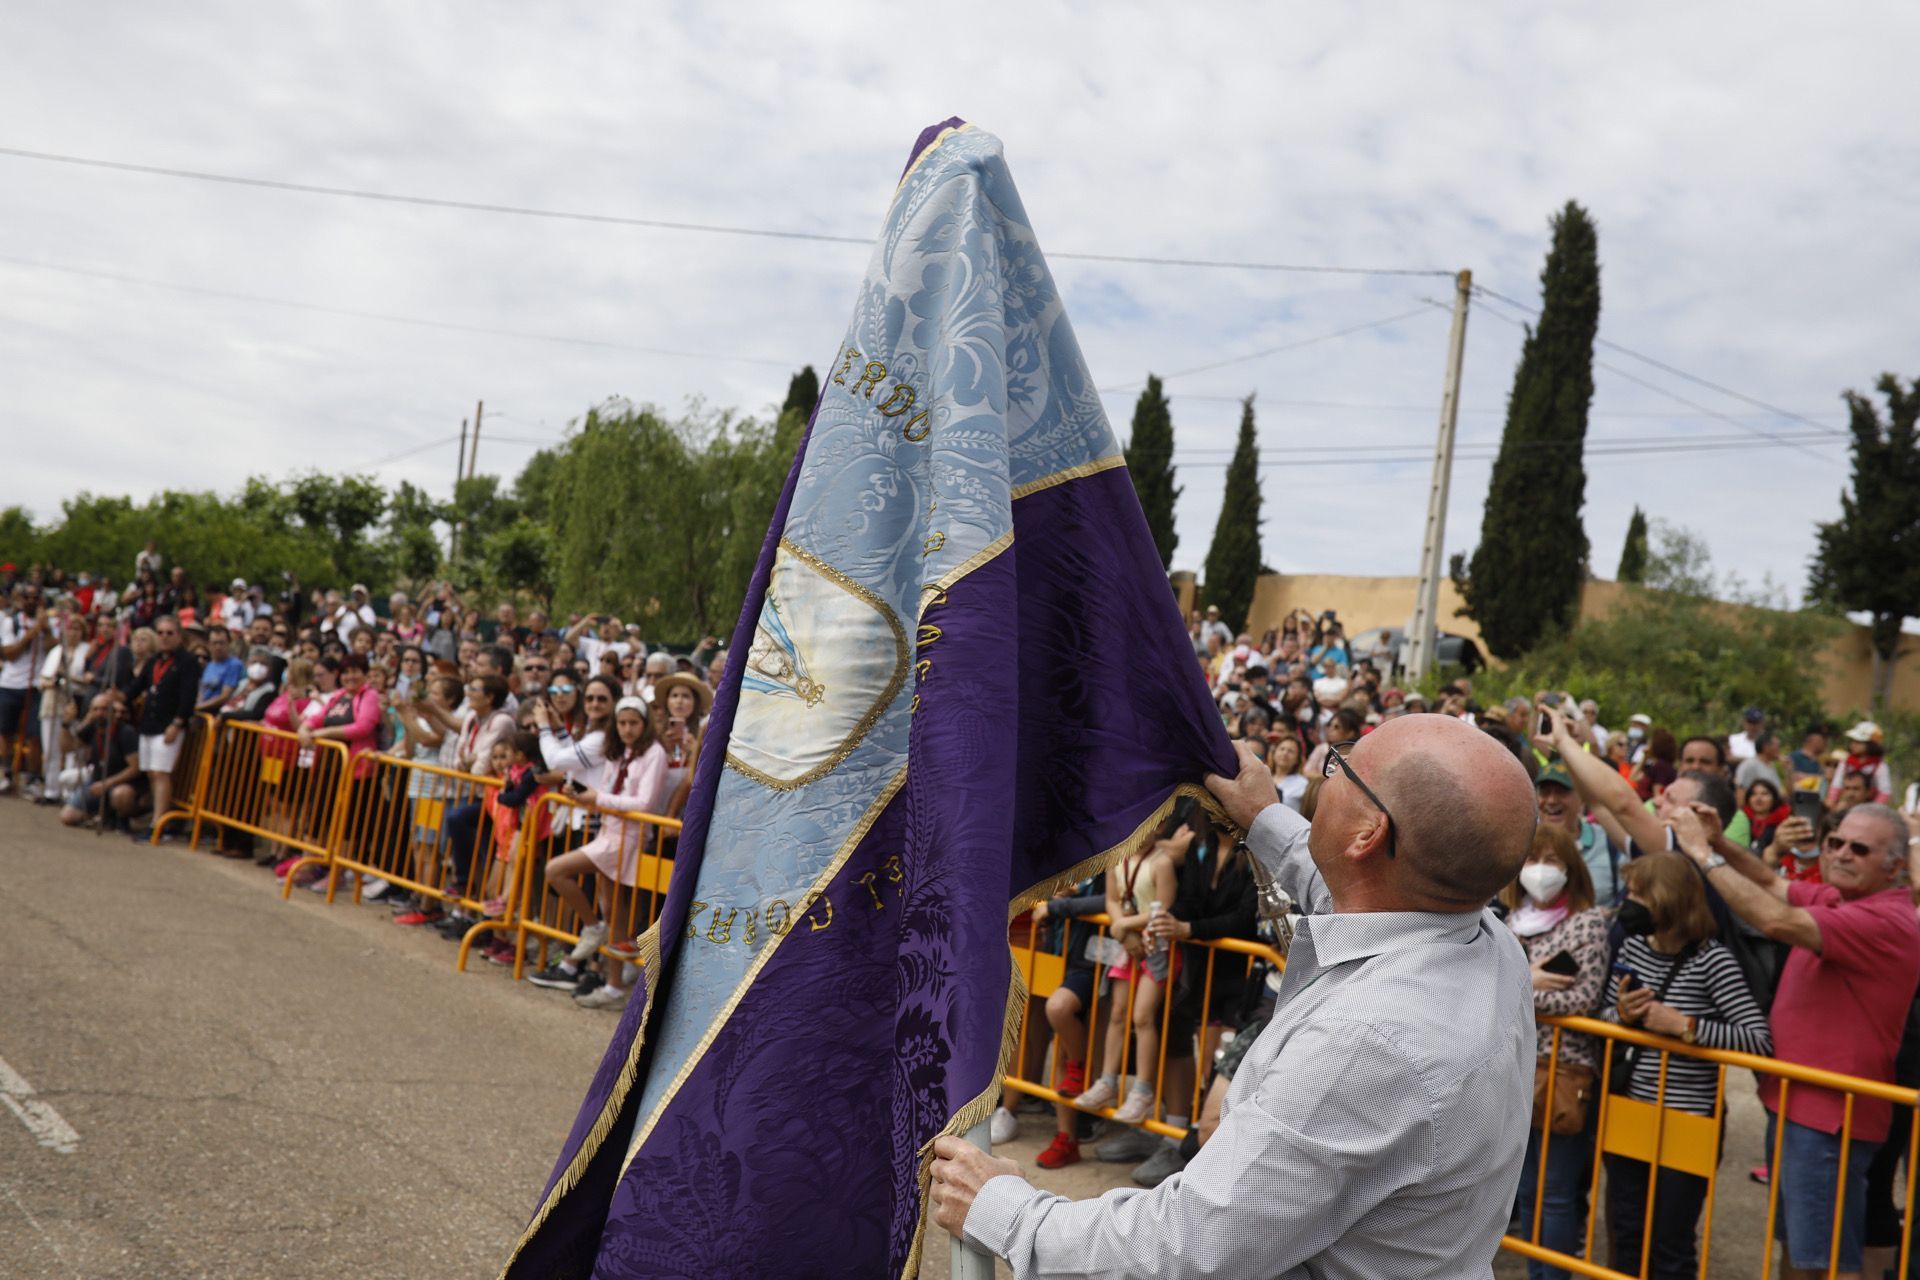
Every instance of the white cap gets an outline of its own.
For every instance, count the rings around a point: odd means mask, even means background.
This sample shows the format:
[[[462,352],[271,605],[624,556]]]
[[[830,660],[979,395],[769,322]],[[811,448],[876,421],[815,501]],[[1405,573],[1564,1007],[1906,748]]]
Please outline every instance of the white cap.
[[[231,590],[240,591],[244,592],[249,586],[243,578],[236,577],[231,584]]]
[[[1630,723],[1637,724],[1647,727],[1651,727],[1653,722],[1650,716],[1645,713],[1635,713],[1630,718]]]
[[[645,716],[649,710],[647,703],[640,697],[630,695],[621,698],[616,703],[615,710],[616,714],[621,711],[632,711]]]
[[[1347,680],[1337,677],[1322,677],[1314,682],[1312,688],[1316,701],[1336,701],[1346,695],[1349,685]]]
[[[1881,732],[1880,728],[1875,722],[1863,720],[1847,732],[1846,737],[1851,741],[1863,743],[1876,740]]]

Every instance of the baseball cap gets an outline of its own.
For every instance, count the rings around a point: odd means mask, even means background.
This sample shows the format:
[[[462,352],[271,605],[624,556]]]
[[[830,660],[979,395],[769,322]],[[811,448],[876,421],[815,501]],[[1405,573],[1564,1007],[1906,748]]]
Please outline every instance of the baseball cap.
[[[1762,709],[1756,706],[1750,706],[1744,711],[1743,716],[1744,721],[1749,722],[1757,722],[1764,719],[1764,713]]]
[[[1637,724],[1646,727],[1651,727],[1653,722],[1651,717],[1645,713],[1635,713],[1630,718],[1630,723]]]
[[[1536,789],[1542,786],[1555,785],[1571,791],[1573,788],[1570,776],[1562,762],[1556,759],[1541,770],[1535,781]]]
[[[1846,736],[1850,741],[1862,743],[1873,741],[1879,737],[1881,732],[1880,727],[1874,721],[1862,720],[1847,732]]]
[[[230,584],[230,590],[239,592],[243,592],[247,590],[248,585],[243,578],[236,577]]]
[[[368,588],[363,584],[355,583],[350,589],[350,594],[370,595]]]

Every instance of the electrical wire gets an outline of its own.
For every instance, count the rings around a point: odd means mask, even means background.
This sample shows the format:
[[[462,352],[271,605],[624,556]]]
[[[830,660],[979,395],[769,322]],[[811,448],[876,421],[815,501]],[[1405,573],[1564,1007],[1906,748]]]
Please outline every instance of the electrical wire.
[[[1618,343],[1601,337],[1595,337],[1596,344],[1640,361],[1669,374],[1750,405],[1774,415],[1801,422],[1832,434],[1845,435],[1844,429],[1820,422],[1803,414],[1782,409],[1767,402],[1678,368]],[[1472,290],[1537,317],[1539,310],[1475,283]]]
[[[293,182],[0,146],[0,156],[106,170],[304,194],[513,216],[711,234],[865,246],[873,244],[873,238],[780,229],[590,213]],[[1056,252],[1047,256],[1056,259],[1138,265],[1330,275],[1452,277],[1452,270],[1292,263],[1085,252]]]

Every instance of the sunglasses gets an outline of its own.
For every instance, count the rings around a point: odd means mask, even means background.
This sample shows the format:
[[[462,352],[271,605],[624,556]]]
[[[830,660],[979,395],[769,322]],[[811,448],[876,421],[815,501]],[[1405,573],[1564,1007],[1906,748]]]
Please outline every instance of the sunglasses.
[[[575,686],[568,683],[556,683],[549,687],[549,694],[572,694],[575,690]]]
[[[1827,836],[1823,842],[1823,848],[1830,853],[1837,853],[1844,849],[1850,851],[1855,857],[1866,858],[1877,856],[1879,851],[1859,840],[1848,840],[1836,834]]]

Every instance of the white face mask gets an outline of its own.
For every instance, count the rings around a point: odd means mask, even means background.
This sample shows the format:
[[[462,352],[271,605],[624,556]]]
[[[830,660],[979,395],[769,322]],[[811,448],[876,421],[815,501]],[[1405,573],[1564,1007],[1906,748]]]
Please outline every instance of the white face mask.
[[[1529,863],[1524,866],[1519,875],[1521,886],[1536,904],[1544,905],[1557,899],[1565,887],[1568,877],[1564,869],[1554,863]]]
[[[1636,725],[1628,729],[1628,738],[1634,740],[1638,740],[1644,737],[1644,731],[1640,726]]]
[[[269,674],[269,666],[264,663],[253,663],[247,669],[248,677],[257,683],[265,682]]]

